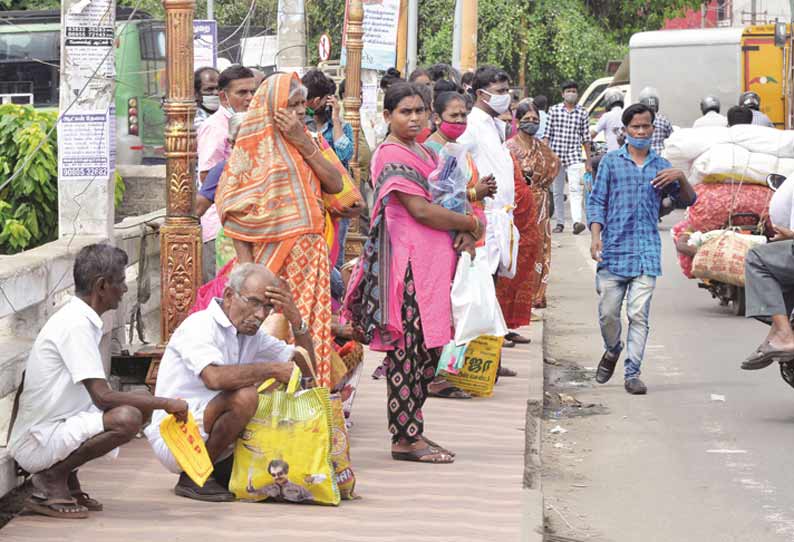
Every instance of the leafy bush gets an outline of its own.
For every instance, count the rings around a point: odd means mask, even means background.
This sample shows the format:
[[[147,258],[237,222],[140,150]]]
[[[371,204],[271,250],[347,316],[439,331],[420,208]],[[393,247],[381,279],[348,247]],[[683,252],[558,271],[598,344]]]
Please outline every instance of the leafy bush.
[[[57,113],[38,110],[31,107],[6,104],[0,106],[0,187],[19,170],[19,174],[0,191],[0,254],[15,253],[53,240],[57,234],[58,211],[57,190],[57,138],[54,130],[48,135],[57,119]],[[27,156],[33,157],[25,164]]]

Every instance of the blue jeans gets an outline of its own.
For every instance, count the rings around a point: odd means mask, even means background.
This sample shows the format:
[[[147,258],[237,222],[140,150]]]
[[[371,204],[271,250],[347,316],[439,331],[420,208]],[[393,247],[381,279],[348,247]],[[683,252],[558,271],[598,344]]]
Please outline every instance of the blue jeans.
[[[605,268],[600,268],[596,274],[596,290],[600,297],[599,304],[599,321],[605,349],[612,353],[620,353],[624,346],[621,340],[622,335],[621,312],[624,301],[626,301],[626,310],[629,323],[627,339],[627,355],[625,359],[625,379],[635,378],[640,375],[649,329],[649,311],[657,277],[645,275],[634,277],[623,277],[612,273]]]

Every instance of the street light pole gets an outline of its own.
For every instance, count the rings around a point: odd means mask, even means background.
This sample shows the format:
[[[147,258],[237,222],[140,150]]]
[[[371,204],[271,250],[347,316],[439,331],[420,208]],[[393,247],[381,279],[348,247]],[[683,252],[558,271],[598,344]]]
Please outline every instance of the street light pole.
[[[349,167],[353,174],[356,186],[360,188],[361,176],[359,158],[359,151],[361,128],[361,119],[360,110],[362,102],[361,97],[361,68],[363,44],[363,25],[364,13],[362,0],[350,0],[348,11],[346,34],[346,52],[344,110],[344,118],[351,126],[353,135],[354,151]],[[364,238],[360,233],[358,219],[354,219],[351,224],[347,246],[342,248],[346,255],[357,256],[361,253]]]
[[[165,225],[160,229],[161,257],[161,344],[166,344],[172,333],[187,315],[194,302],[196,292],[200,284],[201,241],[200,228],[195,212],[196,133],[193,124],[196,107],[193,85],[193,23],[195,8],[195,0],[164,0],[165,14],[167,92],[164,107],[166,117],[165,136],[166,180],[167,200]]]

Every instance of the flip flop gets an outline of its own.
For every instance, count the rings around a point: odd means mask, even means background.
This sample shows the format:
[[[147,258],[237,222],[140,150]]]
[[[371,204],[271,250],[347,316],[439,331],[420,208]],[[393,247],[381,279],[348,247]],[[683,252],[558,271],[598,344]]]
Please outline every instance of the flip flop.
[[[86,492],[82,491],[75,491],[70,493],[78,504],[85,507],[90,511],[94,512],[98,512],[103,510],[103,504],[96,500],[90,497]]]
[[[775,361],[782,362],[788,362],[794,360],[794,351],[780,350],[772,350],[766,341],[751,355],[741,364],[741,368],[745,370],[757,370],[762,369],[770,365]]]
[[[440,450],[431,446],[425,448],[408,452],[398,452],[392,451],[391,455],[394,460],[415,462],[435,464],[450,464],[454,462],[454,457],[442,450]],[[429,456],[437,456],[437,459],[432,459],[424,460],[424,458]],[[445,455],[450,459],[438,459],[438,456],[442,456]]]
[[[37,514],[56,518],[67,519],[85,519],[89,517],[89,511],[86,507],[81,505],[73,498],[44,498],[33,495],[24,501],[24,509]]]
[[[500,367],[498,372],[498,376],[503,377],[516,377],[518,373],[515,371],[511,369],[504,367]]]
[[[419,437],[426,442],[430,446],[435,448],[440,451],[449,455],[454,458],[456,457],[456,453],[440,445],[429,439],[424,436]]]
[[[435,392],[431,392],[428,388],[428,396],[431,397],[441,398],[456,399],[471,399],[472,397],[470,394],[459,388],[451,384],[448,385],[448,386],[439,390]]]

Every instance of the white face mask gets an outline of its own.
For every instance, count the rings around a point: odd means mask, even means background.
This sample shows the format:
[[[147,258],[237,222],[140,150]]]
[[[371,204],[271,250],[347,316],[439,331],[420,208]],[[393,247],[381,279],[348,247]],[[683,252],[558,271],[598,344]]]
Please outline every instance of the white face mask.
[[[217,111],[220,106],[220,100],[219,96],[215,95],[202,95],[202,104],[205,109],[213,112]]]
[[[489,96],[488,104],[491,109],[499,115],[503,114],[509,109],[511,102],[511,96],[508,94],[498,95],[492,94],[484,90],[483,89],[483,93]]]

